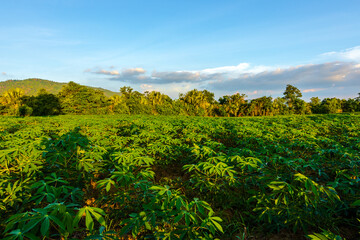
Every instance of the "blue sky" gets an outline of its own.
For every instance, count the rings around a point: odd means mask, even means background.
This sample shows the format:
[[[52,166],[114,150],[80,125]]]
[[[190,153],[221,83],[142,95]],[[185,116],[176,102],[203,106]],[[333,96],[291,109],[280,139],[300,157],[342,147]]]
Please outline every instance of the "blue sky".
[[[116,91],[122,86],[131,86],[138,91],[158,90],[176,98],[179,92],[185,92],[194,88],[211,90],[218,97],[236,92],[245,93],[251,98],[263,96],[281,96],[287,84],[292,84],[303,90],[304,100],[314,96],[347,98],[356,96],[360,89],[360,1],[322,1],[270,1],[266,0],[220,1],[123,1],[41,0],[23,1],[1,1],[0,16],[0,81],[36,77],[61,82],[73,81],[90,86],[97,86]]]

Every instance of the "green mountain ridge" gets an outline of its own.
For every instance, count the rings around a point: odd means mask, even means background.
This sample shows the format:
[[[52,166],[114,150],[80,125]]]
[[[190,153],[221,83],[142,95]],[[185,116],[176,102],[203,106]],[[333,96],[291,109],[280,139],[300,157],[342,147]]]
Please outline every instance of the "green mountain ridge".
[[[40,89],[44,89],[48,92],[54,94],[56,94],[61,91],[62,87],[68,83],[66,83],[56,82],[48,80],[33,78],[29,78],[31,79],[17,80],[8,80],[0,82],[0,95],[1,95],[6,91],[17,88],[24,90],[25,94],[30,96],[32,95],[36,95]],[[104,92],[105,96],[109,97],[118,94],[117,92],[114,92],[106,89],[94,87],[89,87],[91,88],[99,90],[103,92]]]

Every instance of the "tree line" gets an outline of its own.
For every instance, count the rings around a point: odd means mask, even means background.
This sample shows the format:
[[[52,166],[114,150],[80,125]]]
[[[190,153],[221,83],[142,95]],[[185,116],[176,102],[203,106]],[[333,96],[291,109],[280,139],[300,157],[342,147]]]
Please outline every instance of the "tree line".
[[[301,99],[302,95],[301,91],[293,85],[287,85],[282,97],[273,98],[269,96],[264,96],[259,98],[248,100],[246,95],[238,93],[221,97],[217,100],[212,92],[194,89],[184,94],[180,94],[178,99],[174,100],[165,94],[155,91],[147,91],[143,93],[138,92],[127,86],[120,88],[120,94],[109,97],[106,97],[102,91],[94,89],[71,82],[70,82],[57,94],[52,94],[43,89],[40,90],[36,96],[28,96],[20,89],[15,89],[4,92],[0,99],[0,114],[4,115],[21,116],[44,116],[64,114],[88,115],[89,114],[138,114],[161,115],[212,116],[234,117],[249,116],[267,116],[297,114],[354,112],[360,111],[360,92],[358,97],[346,99],[332,98],[327,98],[321,99],[317,97],[312,97],[308,103]]]

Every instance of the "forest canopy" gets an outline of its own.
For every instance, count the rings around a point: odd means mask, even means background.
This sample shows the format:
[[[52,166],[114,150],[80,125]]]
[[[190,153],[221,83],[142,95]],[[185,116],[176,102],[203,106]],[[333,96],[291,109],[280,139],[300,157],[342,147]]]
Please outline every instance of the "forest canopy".
[[[44,89],[40,89],[36,95],[32,96],[25,95],[24,91],[19,88],[11,89],[4,92],[0,97],[0,112],[2,115],[19,116],[43,116],[64,114],[85,115],[112,114],[123,114],[170,115],[222,117],[261,116],[287,115],[292,114],[330,113],[353,112],[360,111],[360,92],[358,97],[346,99],[332,98],[327,98],[321,99],[317,97],[312,97],[309,102],[303,101],[301,91],[296,87],[292,85],[287,85],[282,97],[273,98],[270,96],[265,96],[249,100],[245,94],[237,93],[230,95],[223,96],[216,100],[214,94],[206,90],[200,90],[194,89],[185,93],[179,94],[179,98],[174,100],[165,94],[157,91],[147,91],[143,93],[134,90],[128,86],[121,87],[119,94],[108,97],[101,90],[77,84],[73,82],[68,82],[57,94],[49,93]]]

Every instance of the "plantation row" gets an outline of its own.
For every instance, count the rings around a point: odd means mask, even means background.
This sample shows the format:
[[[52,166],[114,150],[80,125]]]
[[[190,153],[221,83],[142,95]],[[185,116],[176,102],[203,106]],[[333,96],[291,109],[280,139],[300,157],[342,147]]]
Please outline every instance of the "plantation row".
[[[248,118],[219,118],[144,116],[69,116],[20,118],[2,117],[0,123],[0,239],[6,239],[206,239],[268,239],[273,236],[296,239],[310,238],[315,239],[359,239],[360,195],[360,115],[354,114]]]

